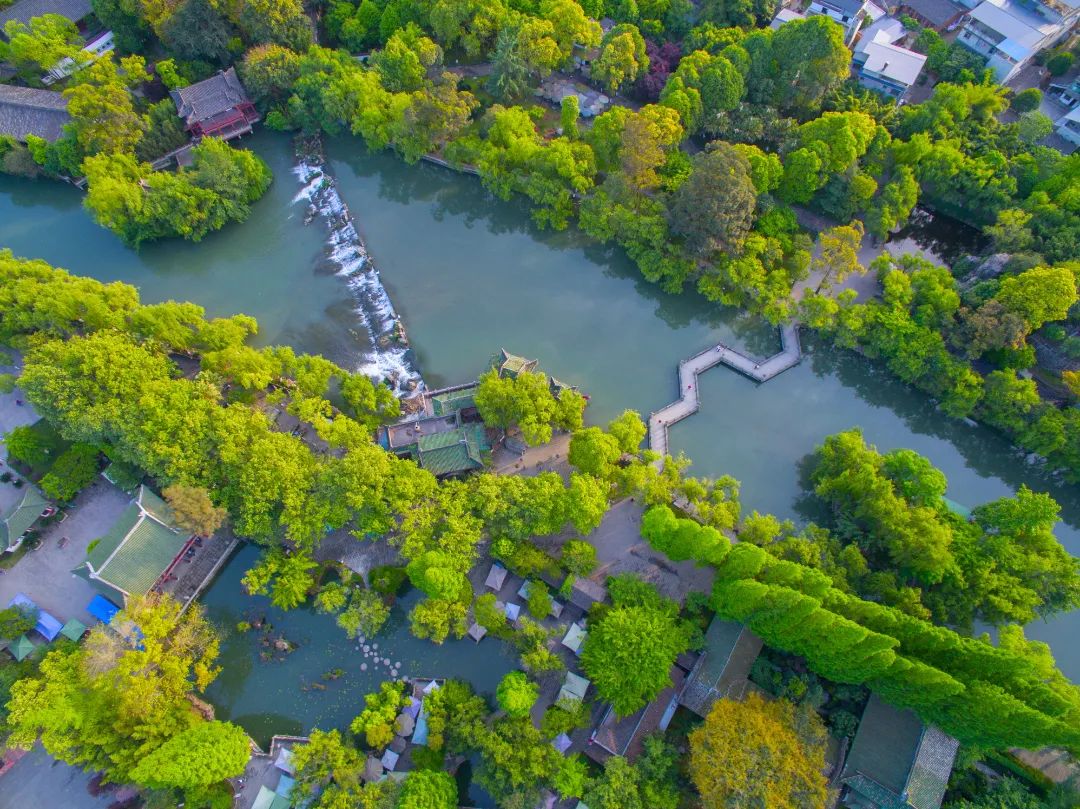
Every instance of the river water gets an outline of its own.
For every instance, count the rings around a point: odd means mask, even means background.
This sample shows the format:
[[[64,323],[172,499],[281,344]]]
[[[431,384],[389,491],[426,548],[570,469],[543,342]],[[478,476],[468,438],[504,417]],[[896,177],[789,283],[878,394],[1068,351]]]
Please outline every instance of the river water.
[[[331,170],[407,329],[425,380],[432,386],[472,380],[499,348],[540,359],[545,369],[591,394],[587,418],[599,423],[630,407],[646,414],[677,397],[676,362],[720,340],[763,356],[777,350],[777,332],[753,317],[710,305],[694,295],[668,296],[645,282],[621,252],[592,244],[576,233],[538,232],[521,203],[494,200],[476,180],[430,165],[407,166],[391,155],[368,155],[358,141],[343,138],[327,144]],[[828,435],[857,425],[882,451],[907,446],[927,456],[949,477],[949,497],[970,507],[1010,493],[1022,484],[1051,493],[1062,505],[1061,542],[1080,555],[1080,489],[1060,484],[1030,466],[995,433],[944,418],[926,399],[854,355],[805,341],[808,355],[802,364],[761,386],[721,367],[701,377],[702,411],[671,429],[672,448],[689,454],[699,475],[730,474],[741,480],[744,507],[799,520],[814,516],[799,483],[799,463]],[[74,188],[0,177],[0,245],[94,277],[138,284],[145,300],[194,300],[214,315],[243,311],[260,319],[262,342],[285,342],[358,368],[371,347],[354,313],[347,286],[326,258],[320,225],[305,226],[288,138],[264,131],[249,141],[275,170],[275,183],[248,220],[194,245],[172,242],[133,252],[88,219]],[[359,710],[358,700],[375,674],[329,683],[326,692],[298,690],[336,665],[348,648],[330,618],[300,611],[280,621],[306,640],[300,651],[281,664],[260,663],[250,636],[226,638],[227,669],[212,693],[220,708],[261,738],[270,726],[279,732],[346,720]],[[1029,635],[1050,642],[1063,671],[1080,682],[1080,612],[1029,627]],[[228,628],[252,601],[239,594],[237,582],[249,560],[239,555],[206,595],[211,610]],[[401,657],[444,667],[440,672],[419,663],[407,673],[468,676],[468,663],[425,644],[414,649],[403,628],[390,636]],[[483,643],[481,661],[500,658],[494,643]]]

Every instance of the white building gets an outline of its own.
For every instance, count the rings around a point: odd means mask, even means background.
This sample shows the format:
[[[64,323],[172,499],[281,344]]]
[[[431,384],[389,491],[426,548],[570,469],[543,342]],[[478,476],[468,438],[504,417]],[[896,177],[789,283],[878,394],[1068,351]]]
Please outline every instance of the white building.
[[[1080,146],[1080,105],[1078,105],[1056,121],[1055,127],[1057,134],[1069,141],[1075,145]]]
[[[869,4],[868,0],[812,0],[806,10],[806,16],[822,15],[830,17],[841,25],[845,30],[845,43],[850,47],[867,13]]]
[[[970,18],[959,35],[957,41],[988,59],[987,66],[993,70],[998,81],[1005,84],[1030,62],[1036,53],[1055,44],[1067,36],[1075,25],[1080,11],[1080,0],[984,0],[970,12]]]
[[[866,28],[853,51],[853,63],[861,85],[900,101],[920,75],[926,61],[926,56],[895,44],[906,36],[906,30],[899,20],[887,16],[880,18]]]
[[[59,62],[42,77],[42,82],[47,86],[71,75],[97,59],[101,56],[114,50],[114,42],[112,30],[105,30],[92,37],[81,50],[80,61],[67,56]]]

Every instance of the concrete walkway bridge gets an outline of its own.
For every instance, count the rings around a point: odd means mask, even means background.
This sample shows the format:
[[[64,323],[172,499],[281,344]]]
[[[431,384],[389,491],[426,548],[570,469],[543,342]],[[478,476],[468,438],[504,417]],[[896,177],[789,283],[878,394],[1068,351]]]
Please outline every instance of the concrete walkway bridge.
[[[660,410],[653,412],[649,418],[649,447],[663,457],[669,453],[668,430],[671,425],[697,412],[701,403],[697,376],[717,365],[723,364],[759,383],[765,382],[799,363],[802,357],[797,322],[791,322],[780,327],[781,351],[765,360],[754,359],[733,348],[721,344],[711,347],[679,363],[678,370],[680,398]]]

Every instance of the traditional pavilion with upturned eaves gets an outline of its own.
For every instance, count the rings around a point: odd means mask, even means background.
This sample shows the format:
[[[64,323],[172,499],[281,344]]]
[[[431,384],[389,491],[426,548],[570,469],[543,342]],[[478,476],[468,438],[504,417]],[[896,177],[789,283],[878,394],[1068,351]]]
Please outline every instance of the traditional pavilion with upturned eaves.
[[[49,503],[45,498],[35,487],[27,485],[20,499],[15,502],[0,518],[0,551],[10,552],[16,550],[20,545],[25,535],[42,515]]]
[[[156,586],[178,563],[193,539],[191,532],[177,527],[171,508],[144,485],[140,487],[134,499],[107,534],[92,544],[85,563],[74,571],[96,585],[101,585],[115,598],[118,593],[124,602],[128,597],[144,595]]]

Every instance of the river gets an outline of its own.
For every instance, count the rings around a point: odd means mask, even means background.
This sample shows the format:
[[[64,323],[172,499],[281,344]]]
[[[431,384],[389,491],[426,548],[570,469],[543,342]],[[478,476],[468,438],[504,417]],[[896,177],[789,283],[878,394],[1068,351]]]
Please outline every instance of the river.
[[[694,295],[668,296],[645,282],[621,252],[593,244],[573,231],[554,233],[536,230],[521,203],[496,201],[472,178],[430,165],[407,166],[391,155],[368,155],[358,141],[343,138],[327,144],[332,171],[407,328],[424,379],[432,386],[473,379],[499,347],[540,359],[545,369],[591,394],[588,419],[601,423],[628,407],[646,414],[675,398],[677,361],[720,341],[766,356],[777,348],[776,331],[742,313],[709,305]],[[881,451],[907,446],[929,457],[949,477],[949,496],[969,507],[1011,493],[1022,484],[1050,492],[1063,506],[1057,535],[1074,554],[1080,554],[1080,491],[1042,475],[991,430],[945,419],[921,396],[854,355],[807,341],[805,362],[762,386],[720,367],[701,376],[702,411],[671,429],[672,448],[687,452],[698,475],[730,474],[741,480],[743,506],[799,520],[813,515],[799,482],[798,464],[829,434],[858,425]],[[0,177],[0,245],[103,280],[123,280],[140,285],[144,300],[194,300],[214,315],[243,311],[260,319],[262,342],[285,342],[356,368],[370,347],[354,315],[347,287],[324,257],[320,225],[304,226],[288,138],[264,131],[248,141],[274,169],[275,183],[247,221],[210,236],[199,246],[172,242],[133,252],[88,219],[74,188]],[[224,647],[230,670],[214,688],[215,702],[259,736],[272,724],[282,732],[356,713],[354,690],[346,708],[336,692],[361,681],[330,683],[326,692],[299,692],[299,685],[338,665],[320,650],[348,649],[327,617],[297,612],[296,632],[313,640],[284,665],[257,663],[248,639],[229,636]],[[1061,668],[1080,682],[1079,612],[1030,627],[1028,635],[1050,642]],[[227,626],[243,608],[235,586],[246,560],[238,556],[209,591],[205,600]]]

